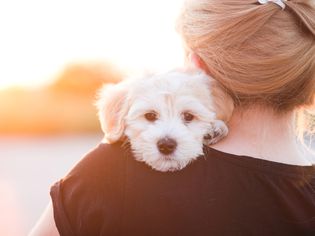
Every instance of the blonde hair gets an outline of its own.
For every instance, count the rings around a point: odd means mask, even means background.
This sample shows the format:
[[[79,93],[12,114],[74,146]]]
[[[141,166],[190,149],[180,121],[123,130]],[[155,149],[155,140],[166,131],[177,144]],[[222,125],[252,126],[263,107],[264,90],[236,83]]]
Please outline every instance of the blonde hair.
[[[220,83],[232,97],[236,106],[245,106],[255,104],[266,105],[280,113],[293,110],[299,107],[313,104],[315,87],[315,8],[313,0],[299,0],[285,1],[286,7],[283,11],[278,5],[271,3],[260,5],[257,0],[187,0],[179,18],[177,27],[184,40],[186,47],[198,55],[204,63],[210,75]]]

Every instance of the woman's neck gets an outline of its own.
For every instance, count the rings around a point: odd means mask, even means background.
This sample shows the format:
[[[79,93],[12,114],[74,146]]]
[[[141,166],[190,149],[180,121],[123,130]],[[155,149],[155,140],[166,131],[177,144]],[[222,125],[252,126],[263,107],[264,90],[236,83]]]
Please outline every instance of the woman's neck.
[[[298,144],[294,130],[294,112],[292,112],[280,115],[276,114],[271,110],[253,107],[243,111],[236,109],[235,110],[229,122],[229,133],[227,137],[218,143],[212,146],[215,149],[225,152],[238,155],[243,155],[275,162],[296,165],[311,165],[310,155],[307,151],[302,149],[300,144]]]

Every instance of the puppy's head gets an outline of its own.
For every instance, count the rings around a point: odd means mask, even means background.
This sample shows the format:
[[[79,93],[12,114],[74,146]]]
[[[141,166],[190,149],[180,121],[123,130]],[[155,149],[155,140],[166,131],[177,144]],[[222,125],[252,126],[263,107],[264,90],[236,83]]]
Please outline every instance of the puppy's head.
[[[137,160],[145,162],[155,169],[162,171],[179,170],[203,153],[203,144],[204,136],[208,134],[210,130],[213,130],[213,125],[216,120],[216,105],[211,94],[212,83],[207,75],[200,73],[189,74],[181,72],[170,72],[166,74],[157,75],[132,81],[126,81],[116,85],[105,88],[101,93],[101,97],[97,103],[99,111],[99,117],[107,142],[113,142],[117,141],[123,137],[127,137],[130,142],[132,150]]]

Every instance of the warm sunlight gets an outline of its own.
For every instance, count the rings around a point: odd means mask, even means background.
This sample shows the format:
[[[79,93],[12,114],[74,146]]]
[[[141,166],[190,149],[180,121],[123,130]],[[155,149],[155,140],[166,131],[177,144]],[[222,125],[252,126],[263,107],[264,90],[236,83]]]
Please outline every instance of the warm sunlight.
[[[20,0],[16,1],[0,1],[0,30],[1,34],[0,49],[0,88],[16,85],[38,86],[50,82],[59,71],[68,63],[79,61],[98,60],[110,61],[122,68],[130,70],[152,69],[162,70],[182,64],[182,52],[180,40],[174,29],[174,25],[182,0],[162,0],[158,1],[138,0],[129,1],[125,0],[57,0],[53,1],[31,0],[25,1]]]
[[[63,176],[78,160],[83,153],[95,146],[102,138],[101,131],[94,104],[98,90],[103,84],[120,81],[126,73],[139,72],[143,70],[165,70],[182,65],[183,55],[181,41],[175,30],[175,20],[178,14],[182,0],[132,0],[56,0],[52,1],[34,0],[20,0],[10,1],[0,0],[0,156],[0,220],[0,234],[13,236],[26,235],[34,225],[49,200],[49,189],[52,183]]]

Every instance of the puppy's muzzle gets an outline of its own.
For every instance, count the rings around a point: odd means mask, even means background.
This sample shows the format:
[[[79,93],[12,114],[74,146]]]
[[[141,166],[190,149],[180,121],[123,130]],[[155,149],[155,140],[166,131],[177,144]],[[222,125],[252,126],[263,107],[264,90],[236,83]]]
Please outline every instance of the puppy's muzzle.
[[[172,154],[175,150],[177,146],[177,142],[173,139],[166,137],[167,138],[160,139],[157,143],[158,151],[159,149],[160,153],[167,155]]]

